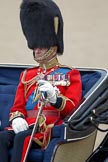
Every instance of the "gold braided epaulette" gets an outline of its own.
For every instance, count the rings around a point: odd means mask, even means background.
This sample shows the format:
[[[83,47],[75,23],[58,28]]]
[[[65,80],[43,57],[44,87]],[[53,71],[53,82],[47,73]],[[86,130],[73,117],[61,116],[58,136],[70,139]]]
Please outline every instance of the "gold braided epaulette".
[[[21,80],[23,84],[28,84],[26,83],[30,81],[25,81],[25,77],[27,72],[34,69],[39,68],[39,66],[33,66],[35,67],[30,67],[25,69],[23,72],[22,79]]]
[[[29,68],[23,71],[23,72],[22,76],[21,81],[24,85],[24,89],[25,95],[25,97],[27,93],[31,86],[36,83],[36,79],[34,78],[37,76],[35,76],[32,78],[26,81],[25,78],[28,71],[38,68],[40,66],[36,66],[36,67]]]
[[[33,66],[35,65],[31,66],[25,69],[25,71],[33,70],[34,69],[39,68],[39,66]]]

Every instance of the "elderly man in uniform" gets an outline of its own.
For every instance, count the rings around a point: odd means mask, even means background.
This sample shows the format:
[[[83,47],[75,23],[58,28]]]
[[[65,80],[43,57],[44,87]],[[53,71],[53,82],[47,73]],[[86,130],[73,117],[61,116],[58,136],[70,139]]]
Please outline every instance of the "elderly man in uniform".
[[[28,47],[33,50],[33,56],[35,61],[39,63],[39,66],[33,68],[27,69],[21,73],[20,80],[17,90],[13,106],[12,106],[10,114],[10,127],[0,133],[0,162],[8,162],[8,150],[13,147],[12,155],[10,161],[13,162],[22,162],[24,158],[27,147],[28,140],[31,134],[34,124],[36,120],[36,113],[38,109],[40,98],[39,99],[40,94],[43,94],[45,105],[41,117],[39,121],[39,126],[38,130],[35,134],[33,140],[32,146],[35,147],[45,149],[48,145],[49,140],[51,136],[51,129],[54,125],[58,125],[62,124],[63,120],[70,112],[74,112],[80,102],[81,98],[82,91],[80,74],[77,69],[72,68],[62,65],[58,62],[57,55],[63,55],[63,22],[62,18],[61,13],[57,5],[51,0],[24,0],[21,4],[20,11],[20,17],[22,29],[24,34],[27,41]]]

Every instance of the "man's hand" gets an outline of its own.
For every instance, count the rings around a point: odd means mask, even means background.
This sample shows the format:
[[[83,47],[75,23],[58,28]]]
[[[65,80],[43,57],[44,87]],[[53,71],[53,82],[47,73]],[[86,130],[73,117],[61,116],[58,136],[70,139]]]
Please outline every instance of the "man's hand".
[[[16,134],[22,131],[27,130],[29,126],[28,125],[28,124],[25,119],[21,118],[22,117],[18,117],[14,119],[13,119],[12,123],[12,127],[14,131]]]
[[[50,82],[43,80],[38,80],[39,90],[39,91],[44,92],[46,92],[46,97],[45,98],[49,100],[50,103],[56,103],[57,98],[56,94],[56,90],[55,89]]]

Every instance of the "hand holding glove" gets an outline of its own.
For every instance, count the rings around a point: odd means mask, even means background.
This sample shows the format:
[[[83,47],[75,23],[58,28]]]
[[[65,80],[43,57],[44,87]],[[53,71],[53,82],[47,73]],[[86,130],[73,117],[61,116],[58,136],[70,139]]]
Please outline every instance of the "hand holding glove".
[[[43,80],[38,80],[39,90],[39,91],[44,92],[46,92],[46,97],[49,101],[51,103],[56,103],[57,98],[56,94],[56,90],[55,89],[50,82]]]
[[[13,119],[12,123],[12,127],[14,131],[16,134],[22,131],[27,130],[29,126],[28,125],[28,124],[25,119],[21,118],[22,117],[18,117],[14,119]]]

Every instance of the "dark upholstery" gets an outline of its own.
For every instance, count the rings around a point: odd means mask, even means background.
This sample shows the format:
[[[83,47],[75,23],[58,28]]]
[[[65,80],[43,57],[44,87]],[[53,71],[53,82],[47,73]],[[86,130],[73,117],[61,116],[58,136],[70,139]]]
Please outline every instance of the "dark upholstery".
[[[1,89],[3,88],[5,90],[6,87],[9,87],[7,88],[9,91],[10,87],[14,89],[13,90],[16,88],[12,86],[2,86],[2,88],[1,87],[0,85],[0,114],[1,126],[1,130],[2,130],[9,125],[9,119],[8,121],[9,117],[9,114],[8,116],[10,109],[9,111],[9,107],[11,107],[13,103],[14,99],[14,94],[5,93],[1,94]]]
[[[101,76],[102,75],[98,72],[93,72],[95,73],[91,72],[90,71],[87,75],[87,71],[85,74],[85,72],[81,72],[82,88],[82,96],[86,96],[85,95],[91,88],[99,79]]]
[[[9,125],[9,120],[8,122],[9,116],[10,107],[12,106],[14,99],[17,87],[19,80],[19,76],[22,70],[20,67],[20,69],[16,68],[0,67],[0,115],[1,125],[0,129],[2,130]]]
[[[8,118],[9,120],[9,111],[11,106],[12,106],[14,99],[17,86],[19,81],[19,77],[21,72],[23,69],[23,68],[1,67],[0,68],[0,119],[2,124],[0,129],[2,130],[9,125]],[[62,126],[55,126],[52,131],[52,139],[49,144],[47,149],[46,150],[36,149],[38,150],[32,149],[30,152],[28,157],[30,162],[50,162],[50,161],[54,148],[57,143],[65,141],[64,138],[64,125],[60,125]],[[83,85],[83,95],[87,94],[86,93],[94,84],[100,77],[100,74],[98,73],[92,73],[88,74],[84,72],[81,72],[81,74]]]

